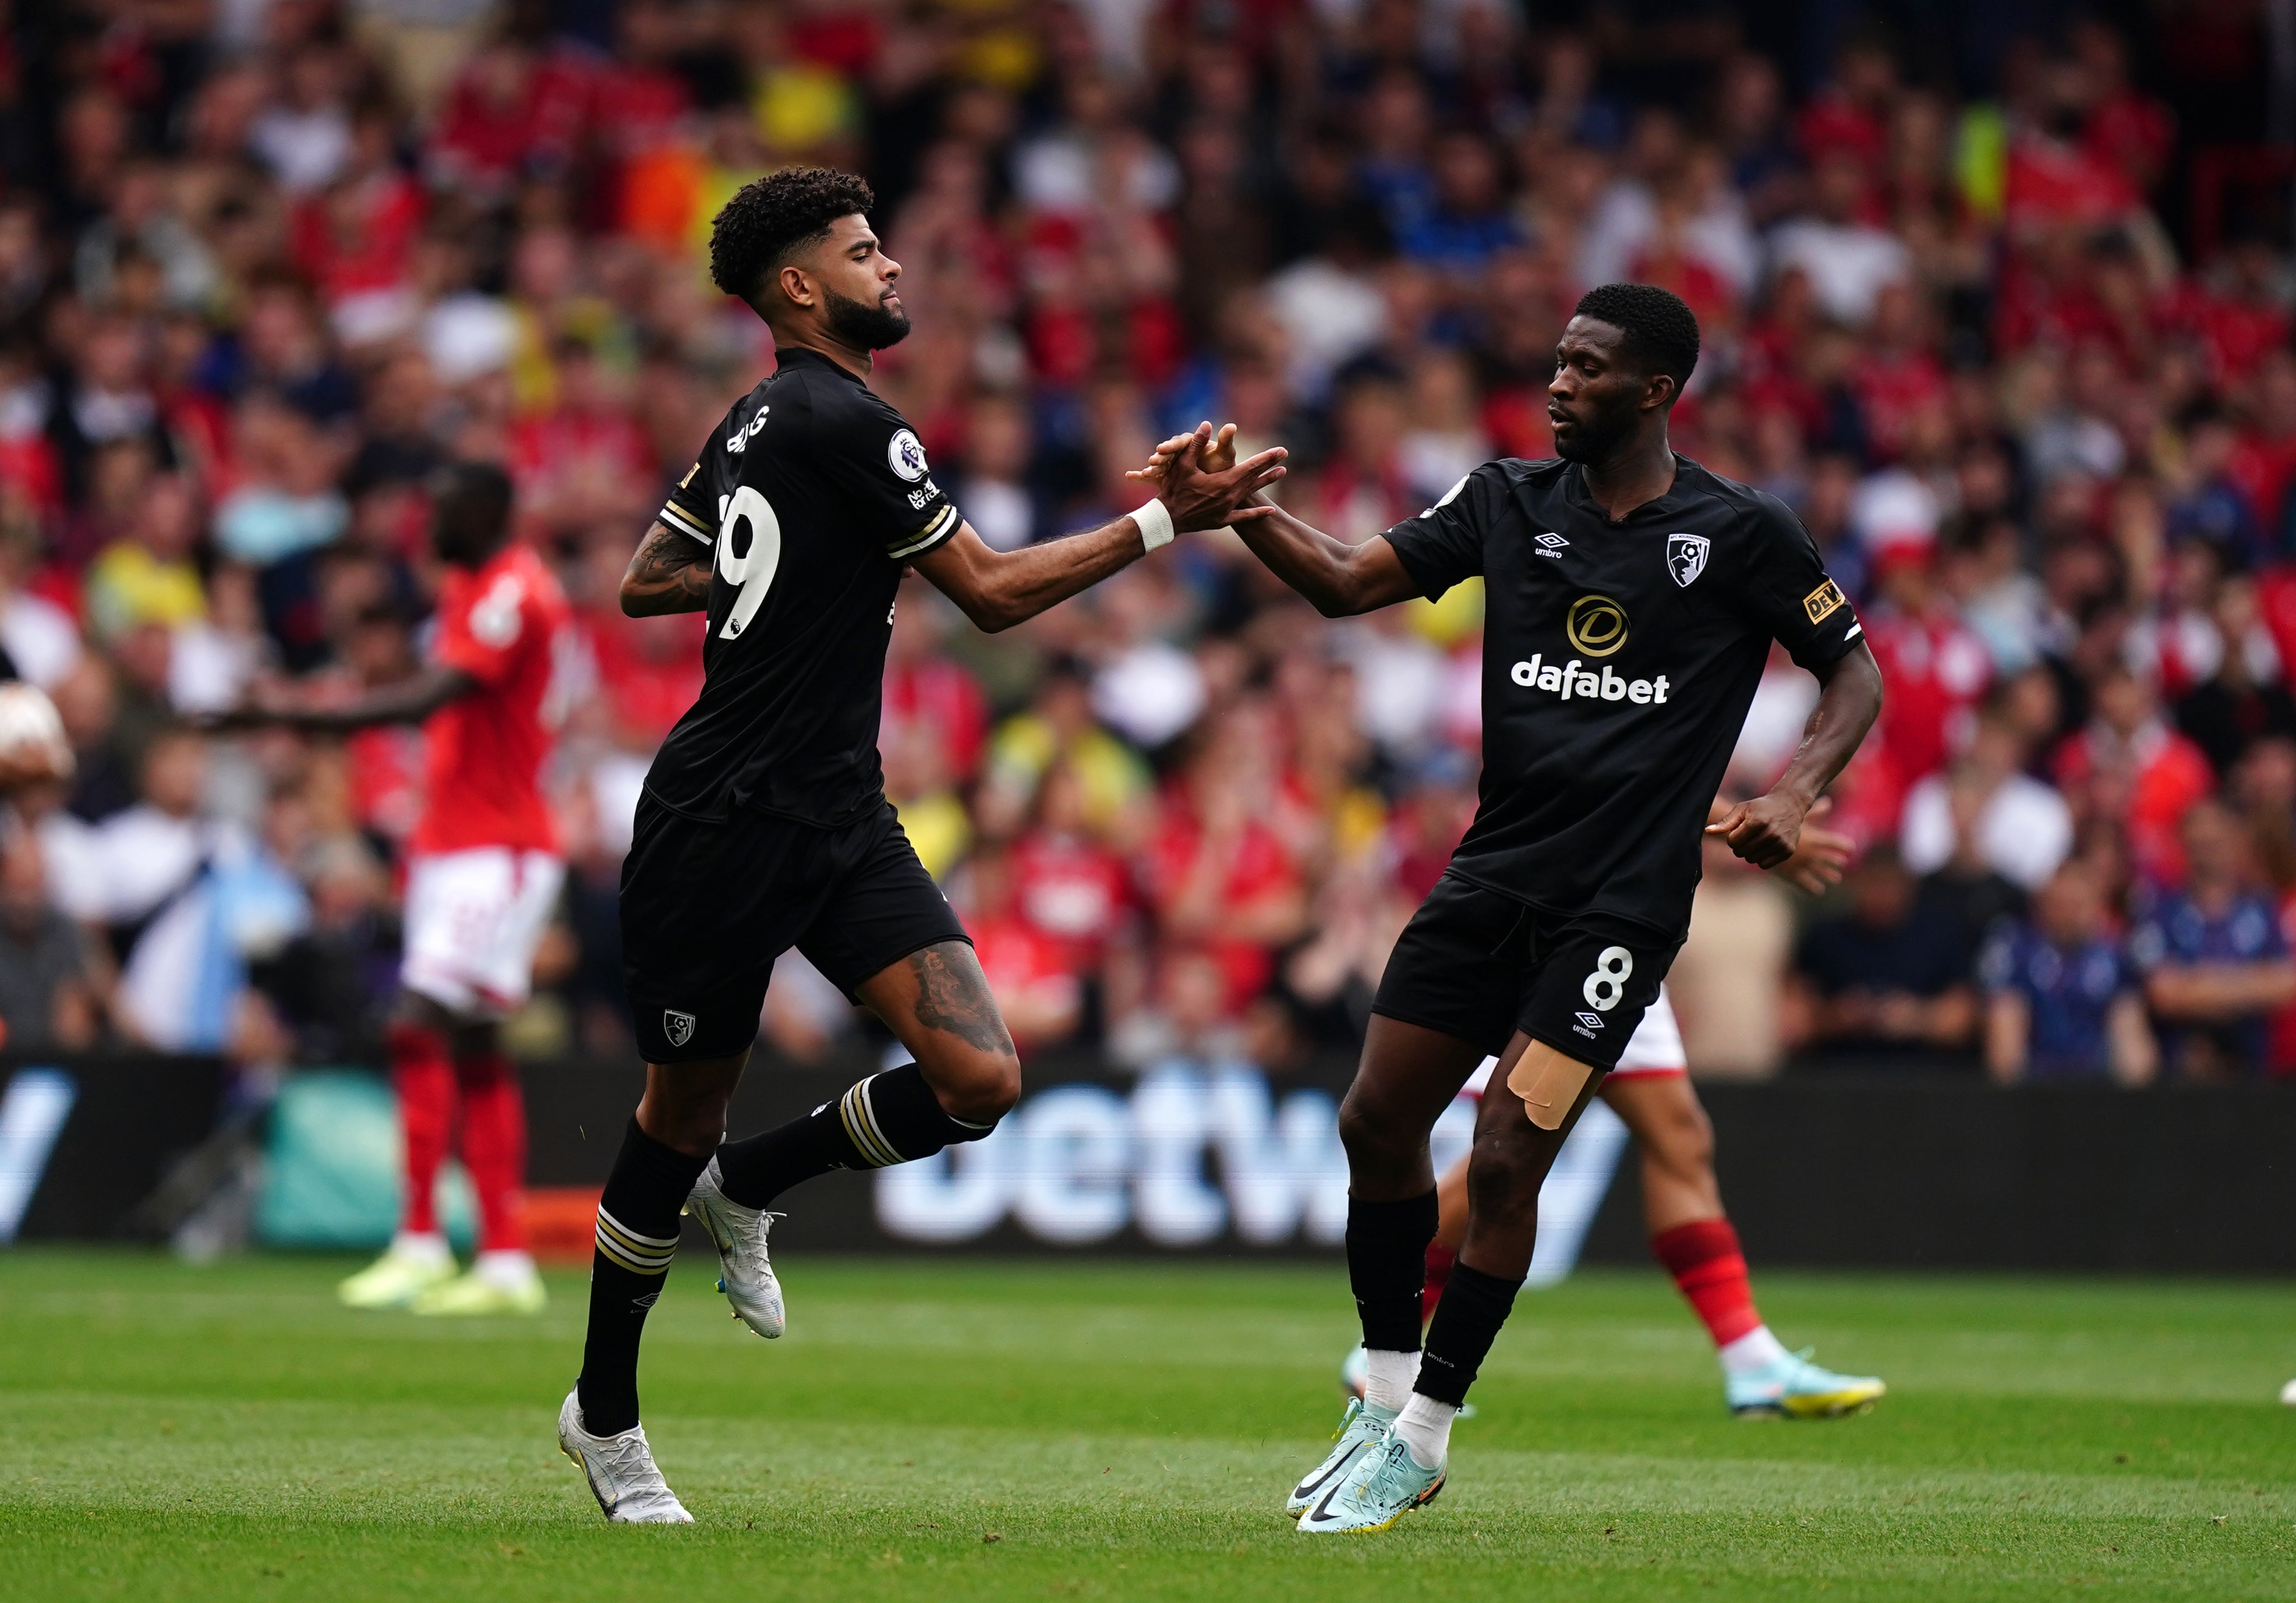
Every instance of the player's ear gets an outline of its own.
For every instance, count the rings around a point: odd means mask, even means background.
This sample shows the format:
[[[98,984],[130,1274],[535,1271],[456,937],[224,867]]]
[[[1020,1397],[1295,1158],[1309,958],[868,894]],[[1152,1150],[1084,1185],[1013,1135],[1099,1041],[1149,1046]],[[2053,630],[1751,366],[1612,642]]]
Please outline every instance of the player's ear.
[[[776,274],[776,287],[788,302],[797,307],[812,307],[815,299],[814,286],[804,269],[793,264],[784,264]]]
[[[1672,375],[1660,372],[1652,373],[1647,380],[1642,405],[1646,410],[1667,410],[1677,397],[1679,386]]]

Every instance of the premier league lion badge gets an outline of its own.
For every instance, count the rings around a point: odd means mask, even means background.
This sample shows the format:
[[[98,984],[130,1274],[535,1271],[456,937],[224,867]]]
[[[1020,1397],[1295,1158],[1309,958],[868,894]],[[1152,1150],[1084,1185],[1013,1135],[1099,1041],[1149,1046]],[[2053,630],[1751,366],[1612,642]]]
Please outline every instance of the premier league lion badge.
[[[1674,533],[1667,538],[1667,564],[1677,585],[1686,588],[1699,577],[1707,564],[1711,544],[1707,537],[1684,533]]]

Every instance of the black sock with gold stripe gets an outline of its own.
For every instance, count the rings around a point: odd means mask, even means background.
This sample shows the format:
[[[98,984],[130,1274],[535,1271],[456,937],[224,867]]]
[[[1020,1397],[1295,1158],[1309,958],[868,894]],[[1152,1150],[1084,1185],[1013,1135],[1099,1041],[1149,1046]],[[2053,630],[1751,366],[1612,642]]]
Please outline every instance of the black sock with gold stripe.
[[[953,1144],[982,1139],[995,1125],[964,1122],[947,1116],[916,1064],[910,1063],[862,1081],[806,1116],[748,1140],[725,1144],[718,1153],[720,1180],[726,1197],[742,1206],[762,1208],[791,1186],[834,1170],[881,1167],[927,1157]]]
[[[600,1436],[619,1434],[639,1423],[636,1369],[644,1326],[674,1255],[680,1227],[679,1213],[709,1158],[683,1153],[648,1136],[632,1119],[601,1198],[596,1222],[588,1321],[583,1367],[578,1387],[585,1430]]]

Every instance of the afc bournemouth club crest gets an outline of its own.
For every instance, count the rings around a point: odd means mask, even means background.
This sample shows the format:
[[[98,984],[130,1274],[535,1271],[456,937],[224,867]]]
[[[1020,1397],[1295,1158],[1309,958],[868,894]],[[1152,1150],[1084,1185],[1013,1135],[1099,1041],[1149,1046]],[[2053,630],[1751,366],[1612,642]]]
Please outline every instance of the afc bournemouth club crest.
[[[1667,561],[1669,571],[1678,586],[1687,587],[1699,577],[1707,564],[1711,544],[1707,537],[1684,533],[1674,533],[1667,538]]]
[[[693,1013],[674,1010],[665,1010],[663,1018],[665,1035],[673,1047],[683,1047],[692,1039],[696,1026],[696,1017]]]

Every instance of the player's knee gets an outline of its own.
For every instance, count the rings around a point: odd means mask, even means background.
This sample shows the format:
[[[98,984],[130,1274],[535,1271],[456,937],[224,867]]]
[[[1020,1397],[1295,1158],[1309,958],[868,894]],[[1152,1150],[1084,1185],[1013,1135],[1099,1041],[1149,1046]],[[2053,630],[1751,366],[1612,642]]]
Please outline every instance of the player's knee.
[[[1712,1126],[1703,1109],[1693,1103],[1673,1112],[1655,1128],[1656,1149],[1652,1155],[1662,1166],[1671,1172],[1686,1175],[1702,1173],[1711,1168],[1714,1148]]]
[[[1467,1182],[1471,1214],[1478,1220],[1498,1224],[1524,1216],[1535,1221],[1538,1196],[1552,1158],[1551,1144],[1532,1139],[1532,1128],[1525,1120],[1522,1133],[1486,1129],[1477,1133],[1470,1163]]]
[[[1338,1133],[1352,1164],[1396,1157],[1406,1144],[1400,1140],[1396,1122],[1381,1116],[1351,1091],[1342,1102],[1338,1116]]]
[[[673,1079],[650,1085],[640,1103],[638,1125],[653,1139],[677,1150],[698,1154],[712,1152],[725,1139],[731,1090],[715,1085],[684,1085]]]
[[[972,1056],[959,1075],[951,1075],[933,1087],[944,1110],[950,1117],[976,1125],[993,1125],[1018,1104],[1021,1092],[1021,1073],[1017,1055],[984,1053]]]

